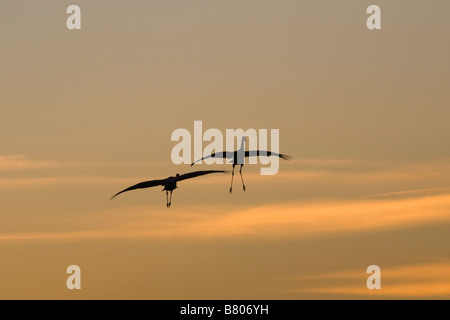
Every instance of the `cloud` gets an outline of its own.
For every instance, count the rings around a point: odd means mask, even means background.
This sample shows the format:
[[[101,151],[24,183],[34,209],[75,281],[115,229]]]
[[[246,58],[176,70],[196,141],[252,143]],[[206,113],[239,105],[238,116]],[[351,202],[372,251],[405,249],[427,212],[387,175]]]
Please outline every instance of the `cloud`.
[[[400,197],[405,197],[422,196],[438,194],[447,193],[450,191],[450,187],[437,187],[435,188],[425,188],[417,189],[405,190],[394,192],[383,193],[370,195],[366,196],[366,198],[379,198]]]
[[[82,174],[75,176],[55,176],[31,178],[14,178],[0,179],[0,190],[6,190],[28,188],[38,188],[56,186],[72,187],[75,186],[88,186],[109,185],[114,186],[118,189],[122,188],[147,180],[162,178],[167,178],[169,175],[165,177],[133,177],[123,178],[98,175],[89,175]],[[217,175],[197,180],[195,184],[208,184],[223,183],[224,175],[218,173]]]
[[[358,190],[367,189],[368,193],[367,197],[378,197],[407,196],[414,191],[407,188],[414,183],[415,190],[444,188],[450,186],[450,179],[448,162],[400,163],[389,163],[372,161],[328,159],[298,159],[293,167],[287,164],[274,176],[262,176],[259,171],[260,165],[248,165],[244,167],[243,176],[246,183],[264,186],[268,184],[273,185],[281,185],[292,184],[288,188],[308,187],[312,189],[319,190],[323,184],[343,190],[354,189]],[[0,190],[23,187],[36,187],[56,185],[60,184],[66,186],[72,183],[97,184],[103,182],[117,182],[131,183],[154,178],[162,178],[179,173],[205,169],[205,167],[194,168],[178,167],[171,171],[151,177],[132,177],[118,181],[114,176],[107,176],[109,171],[118,171],[115,167],[120,166],[122,172],[126,173],[126,167],[148,166],[148,163],[78,163],[35,160],[23,155],[11,155],[7,156],[0,156],[0,171],[6,171],[10,173],[8,179],[0,179]],[[213,182],[224,183],[229,183],[223,175],[214,175],[207,179],[196,179],[196,184],[208,184]],[[29,177],[24,177],[22,171],[19,175],[13,173],[25,170],[42,170],[39,178]],[[77,176],[68,176],[56,168],[64,170],[69,168],[76,169]],[[102,170],[107,175],[90,177],[88,173],[94,169]],[[216,169],[232,170],[230,165],[225,165]],[[374,191],[370,190],[366,186],[372,186]],[[430,190],[425,194],[434,194]]]
[[[4,141],[0,142],[0,145],[28,145],[49,144],[47,145],[56,144],[63,144],[67,145],[68,144],[103,144],[107,142],[115,141],[116,140],[104,139],[96,139],[98,140],[90,139],[81,140],[67,139],[55,139],[51,140],[16,140]]]
[[[78,175],[80,176],[60,176],[50,177],[28,178],[22,178],[0,179],[0,189],[3,190],[17,189],[38,187],[59,186],[69,186],[90,185],[92,186],[106,184],[124,184],[129,183],[130,179],[110,177],[100,176]]]
[[[217,214],[200,216],[196,219],[184,224],[179,228],[173,225],[171,229],[158,230],[156,234],[165,235],[172,237],[214,237],[247,236],[300,237],[320,235],[334,233],[367,231],[390,228],[401,227],[444,220],[450,221],[449,209],[450,203],[450,194],[440,196],[408,199],[375,201],[353,201],[305,204],[301,203],[279,204],[250,208]]]
[[[444,261],[425,264],[417,264],[392,267],[386,267],[380,266],[381,270],[381,290],[370,290],[366,287],[365,282],[370,275],[366,274],[360,270],[354,270],[307,276],[302,276],[291,280],[312,280],[309,286],[303,286],[298,289],[293,289],[294,292],[314,293],[335,295],[373,297],[384,298],[443,298],[448,299],[450,296],[450,262]],[[313,285],[318,280],[323,280],[321,285]],[[344,281],[350,285],[335,284]]]
[[[277,190],[281,188],[315,188],[320,190],[325,186],[333,185],[333,190],[350,189],[351,193],[366,185],[373,189],[387,192],[379,194],[374,192],[368,197],[359,196],[338,200],[332,197],[303,201],[291,200],[285,203],[279,197],[269,204],[265,201],[259,201],[257,206],[237,206],[221,200],[217,206],[187,205],[179,208],[175,206],[170,209],[170,216],[162,206],[128,207],[88,213],[86,207],[78,216],[84,219],[72,224],[74,217],[65,217],[64,225],[73,225],[73,230],[42,233],[38,223],[29,233],[18,233],[0,234],[0,241],[36,239],[57,239],[124,238],[176,238],[189,239],[227,237],[308,237],[350,232],[362,232],[404,227],[427,223],[436,223],[442,221],[450,221],[450,195],[447,187],[438,187],[437,181],[444,185],[449,176],[441,173],[449,166],[443,163],[426,166],[413,165],[355,172],[316,170],[301,170],[283,171],[273,177],[261,176],[255,172],[249,172],[245,179],[250,178],[251,183],[267,185]],[[141,177],[121,177],[79,174],[79,175],[27,178],[14,178],[0,179],[0,190],[60,186],[69,187],[78,186],[86,186],[94,191],[96,186],[103,185],[114,186],[114,191],[145,180]],[[24,156],[2,157],[3,163],[23,163],[22,167],[31,166],[50,166],[55,164],[49,163],[33,164]],[[193,184],[229,184],[229,175],[218,174],[204,179],[199,179]],[[417,186],[435,184],[434,187],[394,191],[398,188],[412,185]],[[401,181],[393,189],[393,181]],[[124,206],[123,201],[113,205]],[[94,231],[91,226],[96,226]]]
[[[267,181],[269,179],[275,183],[280,182],[297,182],[301,183],[306,181],[321,182],[328,182],[345,184],[366,186],[370,184],[383,184],[395,182],[411,183],[416,182],[428,183],[427,187],[442,187],[436,183],[441,182],[450,185],[450,166],[448,161],[402,162],[369,161],[361,159],[359,160],[307,159],[298,159],[290,162],[281,162],[280,169],[276,175],[272,176],[262,176],[259,172],[259,168],[265,165],[245,165],[243,171],[244,179],[250,181]],[[435,184],[430,186],[430,181]]]
[[[116,238],[131,238],[188,239],[257,237],[290,238],[314,237],[335,234],[373,231],[450,221],[450,194],[406,199],[395,199],[331,202],[273,204],[264,206],[240,208],[233,206],[218,207],[213,210],[209,207],[189,206],[180,209],[172,208],[168,216],[167,209],[159,207],[132,207],[115,209],[84,215],[75,222],[66,221],[76,229],[72,231],[51,233],[22,233],[0,235],[0,241],[36,239],[63,239]],[[94,231],[90,226],[97,226]]]
[[[39,169],[44,168],[51,168],[61,166],[61,164],[55,162],[49,161],[44,161],[32,160],[24,155],[9,155],[7,156],[0,156],[0,170],[6,171],[17,170]]]

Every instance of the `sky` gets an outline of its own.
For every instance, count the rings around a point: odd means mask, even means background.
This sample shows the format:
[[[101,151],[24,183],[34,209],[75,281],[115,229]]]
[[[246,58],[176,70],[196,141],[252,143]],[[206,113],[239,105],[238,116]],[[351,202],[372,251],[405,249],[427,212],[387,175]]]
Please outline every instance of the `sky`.
[[[449,2],[441,0],[311,1],[238,0],[222,1],[191,0],[117,1],[43,1],[3,0],[0,6],[0,104],[0,299],[442,299],[450,299],[450,148],[450,92],[450,37]],[[181,127],[193,132],[195,121],[203,121],[203,129],[216,128],[225,133],[225,129],[279,129],[280,152],[293,156],[291,161],[281,161],[277,175],[260,176],[261,164],[243,166],[246,193],[235,175],[233,194],[228,193],[231,175],[216,174],[180,182],[173,194],[172,208],[167,209],[162,188],[132,191],[110,200],[112,195],[135,183],[200,170],[231,170],[231,165],[175,165],[171,160],[172,132]],[[366,8],[374,3],[381,7],[381,30],[368,30]],[[81,30],[68,30],[66,8],[75,3],[81,8]],[[68,290],[66,268],[77,264],[81,270],[81,290]],[[377,264],[381,270],[381,290],[368,290],[366,268]]]

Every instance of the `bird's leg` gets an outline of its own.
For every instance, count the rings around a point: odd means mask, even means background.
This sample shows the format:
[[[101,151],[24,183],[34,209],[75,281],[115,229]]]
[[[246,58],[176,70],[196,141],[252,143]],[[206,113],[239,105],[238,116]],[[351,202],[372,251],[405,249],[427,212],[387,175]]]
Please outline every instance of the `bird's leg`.
[[[170,205],[169,206],[168,192],[167,190],[166,193],[166,205],[168,209]]]
[[[243,187],[244,193],[246,190],[246,189],[243,178],[242,174],[242,170],[243,164],[241,164],[241,165],[239,173],[240,171],[240,175]]]
[[[171,204],[172,198],[172,193],[173,191],[170,192],[170,198],[168,207],[169,206],[170,208]]]
[[[232,192],[232,188],[233,184],[234,174],[236,164],[233,164],[232,175],[230,190],[229,191],[231,195]]]

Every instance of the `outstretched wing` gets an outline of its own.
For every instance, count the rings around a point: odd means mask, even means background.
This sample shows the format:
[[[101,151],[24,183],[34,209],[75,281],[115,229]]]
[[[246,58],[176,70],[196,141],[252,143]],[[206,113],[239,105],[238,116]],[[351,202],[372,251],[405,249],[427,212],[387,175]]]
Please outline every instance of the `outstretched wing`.
[[[204,157],[193,162],[191,165],[192,166],[196,163],[202,161],[206,159],[215,158],[224,158],[222,159],[233,158],[234,156],[234,152],[216,152]]]
[[[153,181],[148,181],[137,184],[126,189],[118,193],[111,198],[112,199],[125,192],[134,190],[138,189],[142,189],[146,188],[153,187],[161,185],[164,185],[166,180],[151,180]]]
[[[207,171],[197,171],[185,174],[179,176],[178,181],[182,181],[183,180],[192,178],[196,177],[213,173],[224,173],[228,171],[222,170],[209,170]]]
[[[264,156],[264,157],[275,156],[280,158],[284,160],[291,160],[292,158],[291,156],[283,154],[281,154],[269,151],[261,150],[254,150],[250,151],[246,151],[245,153],[245,157]]]

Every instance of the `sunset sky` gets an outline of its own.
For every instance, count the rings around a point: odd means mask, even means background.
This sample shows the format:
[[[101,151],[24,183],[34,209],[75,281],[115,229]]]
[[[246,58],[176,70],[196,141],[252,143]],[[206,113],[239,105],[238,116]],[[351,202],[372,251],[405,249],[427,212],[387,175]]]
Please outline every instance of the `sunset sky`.
[[[0,299],[450,299],[450,34],[450,1],[397,0],[301,1],[250,0],[54,1],[3,0],[0,6],[0,102]],[[260,165],[245,165],[243,171],[247,191],[243,192],[239,175],[235,176],[233,195],[228,194],[231,175],[217,174],[180,182],[169,210],[161,187],[126,193],[111,201],[112,195],[135,183],[200,170],[231,170],[231,165],[173,165],[171,133],[181,127],[193,132],[194,121],[203,121],[203,129],[280,129],[280,152],[293,156],[293,161],[281,161],[278,175],[260,176]],[[66,8],[73,3],[81,7],[82,30],[68,30]],[[368,30],[366,8],[374,3],[381,7],[382,30]],[[366,268],[372,264],[381,267],[381,290],[368,290]],[[68,265],[80,265],[82,290],[67,290]]]

